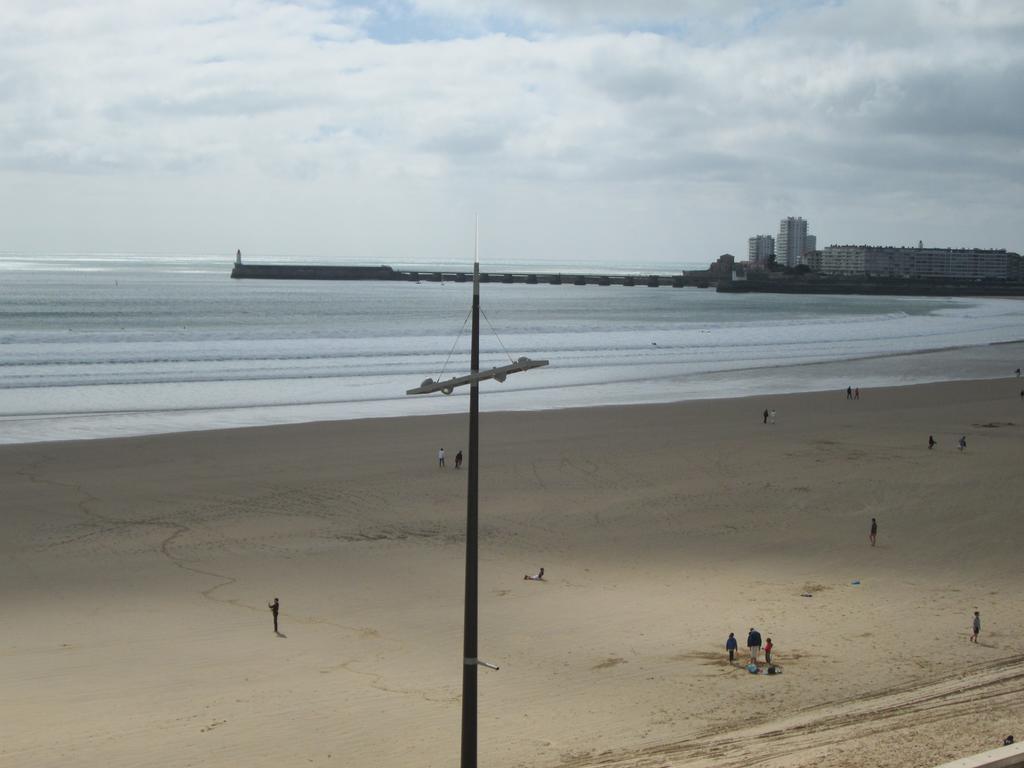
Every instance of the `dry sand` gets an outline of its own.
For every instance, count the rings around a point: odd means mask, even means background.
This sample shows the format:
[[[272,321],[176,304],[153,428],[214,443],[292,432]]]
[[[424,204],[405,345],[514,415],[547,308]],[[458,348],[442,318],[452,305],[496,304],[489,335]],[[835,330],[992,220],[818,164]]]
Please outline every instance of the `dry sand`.
[[[1024,597],[1021,593],[1024,414],[1020,380],[1009,379],[863,391],[859,402],[838,393],[535,413],[487,414],[482,417],[480,655],[502,671],[480,670],[480,758],[487,766],[925,766],[995,746],[1007,733],[1024,731]],[[458,760],[466,471],[451,469],[456,450],[466,448],[466,418],[446,416],[318,424],[0,448],[4,535],[0,547],[4,616],[0,656],[0,766],[452,766]],[[751,625],[774,639],[782,676],[753,675],[727,662],[723,644],[730,630],[744,643]],[[967,642],[974,606],[984,619],[980,644]],[[281,598],[281,637],[274,635],[267,601]],[[881,525],[877,548],[866,538],[873,515]],[[522,579],[542,565],[548,570],[543,584]],[[764,407],[777,409],[776,425],[761,424]],[[435,455],[444,445],[450,469],[437,469]]]

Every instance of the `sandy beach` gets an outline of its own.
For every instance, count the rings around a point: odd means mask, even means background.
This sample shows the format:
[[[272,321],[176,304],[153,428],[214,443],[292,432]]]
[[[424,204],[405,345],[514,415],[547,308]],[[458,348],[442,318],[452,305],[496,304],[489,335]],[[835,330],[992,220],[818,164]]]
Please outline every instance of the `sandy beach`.
[[[859,401],[834,392],[672,404],[482,415],[480,656],[502,670],[480,672],[480,761],[487,766],[928,766],[998,745],[1006,734],[1024,732],[1024,598],[1018,589],[1024,531],[1024,404],[1021,379],[1007,379],[862,390]],[[5,623],[0,648],[2,766],[452,766],[458,758],[466,470],[453,470],[455,451],[467,449],[465,415],[341,422],[0,447],[4,534],[0,546]],[[728,662],[723,643],[731,630],[743,646],[750,626],[773,639],[781,676],[754,675]],[[266,604],[276,595],[281,602],[279,637]],[[983,621],[979,644],[968,640],[974,609]],[[867,541],[872,516],[880,524],[877,547]],[[436,466],[440,446],[448,451],[448,469]],[[762,424],[764,408],[776,410],[776,424]],[[545,582],[523,580],[543,565]]]

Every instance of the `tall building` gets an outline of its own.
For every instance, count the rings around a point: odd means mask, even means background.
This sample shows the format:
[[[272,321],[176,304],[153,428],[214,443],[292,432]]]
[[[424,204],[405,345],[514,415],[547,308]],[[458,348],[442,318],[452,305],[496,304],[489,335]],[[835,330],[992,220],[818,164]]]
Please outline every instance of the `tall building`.
[[[777,264],[788,267],[794,267],[800,264],[802,256],[806,252],[807,222],[801,217],[788,217],[780,221],[780,227],[776,244]]]
[[[753,268],[766,268],[769,256],[774,253],[775,241],[771,235],[756,235],[748,239],[748,259],[749,265]]]

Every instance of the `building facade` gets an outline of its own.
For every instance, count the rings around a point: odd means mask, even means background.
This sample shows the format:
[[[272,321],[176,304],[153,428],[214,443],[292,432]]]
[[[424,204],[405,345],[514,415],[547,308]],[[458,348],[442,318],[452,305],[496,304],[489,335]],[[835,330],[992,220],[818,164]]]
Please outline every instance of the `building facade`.
[[[938,278],[967,280],[988,279],[1008,279],[1019,265],[1020,257],[1003,249],[968,249],[914,248],[854,245],[833,245],[821,250],[819,272],[830,275],[866,275],[880,277],[911,278]]]
[[[807,222],[801,217],[788,217],[781,220],[776,246],[777,263],[782,266],[795,267],[801,263],[801,258],[807,250],[806,242],[807,236]]]
[[[766,268],[769,256],[775,252],[775,239],[770,235],[756,235],[748,239],[748,261],[751,268],[756,268],[761,269]]]

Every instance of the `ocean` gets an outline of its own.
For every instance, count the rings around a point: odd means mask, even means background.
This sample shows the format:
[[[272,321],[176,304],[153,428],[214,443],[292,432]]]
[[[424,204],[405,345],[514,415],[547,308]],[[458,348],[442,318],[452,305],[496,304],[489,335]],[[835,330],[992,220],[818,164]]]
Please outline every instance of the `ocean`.
[[[0,443],[79,439],[259,425],[466,411],[467,390],[450,395],[406,396],[422,379],[463,374],[468,370],[471,284],[230,280],[232,255],[180,256],[145,254],[0,255]],[[711,289],[487,284],[482,285],[482,367],[498,366],[520,356],[550,360],[550,366],[481,385],[482,410],[526,410],[756,395],[1008,376],[1019,366],[998,343],[1024,340],[1024,301],[1004,299],[717,294]],[[633,268],[584,262],[542,265],[525,262],[486,265],[482,268],[597,273],[668,273],[703,265],[647,263]],[[394,262],[396,268],[472,269],[455,263]],[[253,262],[346,263],[305,258],[270,256],[245,258]]]

